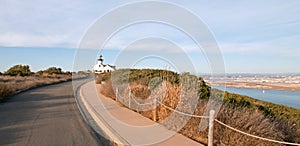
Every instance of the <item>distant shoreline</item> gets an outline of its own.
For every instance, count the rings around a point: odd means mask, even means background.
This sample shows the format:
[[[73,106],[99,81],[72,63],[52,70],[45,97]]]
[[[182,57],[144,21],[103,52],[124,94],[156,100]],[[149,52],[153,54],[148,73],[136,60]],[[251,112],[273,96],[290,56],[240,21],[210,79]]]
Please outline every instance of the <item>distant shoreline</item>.
[[[255,83],[251,83],[239,82],[240,83],[208,83],[209,86],[224,86],[226,84],[226,87],[235,88],[244,88],[253,89],[270,90],[277,90],[292,91],[296,91],[300,92],[300,87],[299,85],[283,84],[285,83],[271,84]]]

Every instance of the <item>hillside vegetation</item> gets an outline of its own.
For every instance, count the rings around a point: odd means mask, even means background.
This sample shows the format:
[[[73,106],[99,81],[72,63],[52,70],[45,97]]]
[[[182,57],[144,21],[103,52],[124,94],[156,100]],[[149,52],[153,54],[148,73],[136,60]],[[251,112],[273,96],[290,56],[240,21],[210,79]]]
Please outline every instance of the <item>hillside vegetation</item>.
[[[154,109],[157,115],[155,118],[153,115],[153,110],[145,111],[141,111],[134,107],[139,105],[131,101],[131,108],[142,115],[150,119],[154,120],[175,131],[177,122],[180,122],[181,117],[178,114],[178,120],[166,124],[165,119],[175,113],[168,108],[175,109],[180,102],[186,102],[180,112],[188,112],[188,109],[192,109],[189,103],[191,99],[187,96],[181,97],[182,92],[188,92],[186,93],[193,92],[199,97],[197,103],[196,110],[191,114],[198,115],[204,115],[206,107],[210,99],[214,99],[212,103],[219,103],[223,96],[222,106],[216,117],[216,119],[232,127],[247,133],[270,139],[289,142],[300,143],[300,109],[297,109],[281,105],[278,105],[254,99],[250,97],[230,93],[210,88],[201,77],[197,77],[188,73],[178,74],[170,71],[145,69],[140,70],[136,69],[125,69],[103,74],[97,76],[96,80],[101,86],[100,93],[108,97],[115,99],[115,95],[116,87],[118,87],[118,95],[124,96],[126,101],[122,101],[122,103],[128,103],[128,96],[130,91],[136,98],[145,99],[150,98],[151,90],[156,86],[160,88],[157,84],[164,82],[167,89],[162,100],[160,105]],[[214,134],[214,145],[268,145],[272,146],[281,144],[265,141],[250,137],[237,132],[225,127],[215,121]],[[193,117],[185,125],[179,132],[188,137],[205,144],[207,143],[207,128],[203,131],[199,130],[199,124],[202,119]],[[152,82],[153,77],[160,79],[158,82]],[[128,83],[130,89],[122,89]],[[198,87],[195,93],[193,87]],[[157,93],[164,93],[157,89]]]
[[[4,71],[4,75],[15,76],[27,76],[32,74],[34,73],[30,71],[30,69],[29,65],[16,65],[10,68],[5,72]]]

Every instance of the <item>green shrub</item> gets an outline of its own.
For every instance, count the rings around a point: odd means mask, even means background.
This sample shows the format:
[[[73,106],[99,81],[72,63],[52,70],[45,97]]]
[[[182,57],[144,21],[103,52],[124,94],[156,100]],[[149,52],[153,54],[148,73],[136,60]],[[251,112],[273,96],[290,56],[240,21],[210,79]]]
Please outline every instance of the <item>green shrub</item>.
[[[84,71],[78,71],[77,74],[86,74],[86,72]]]
[[[68,71],[67,71],[63,73],[67,75],[72,75],[72,72]]]
[[[202,77],[198,77],[187,72],[185,73],[179,74],[175,72],[167,70],[157,69],[120,69],[111,73],[107,73],[101,74],[97,76],[96,81],[97,83],[101,83],[101,81],[105,81],[109,79],[111,79],[111,75],[117,83],[120,84],[128,82],[131,83],[137,83],[143,85],[148,86],[151,81],[151,79],[155,78],[159,78],[172,84],[172,85],[179,86],[182,84],[186,84],[183,86],[186,88],[196,88],[192,86],[197,84],[197,83],[191,84],[191,82],[198,82],[198,92],[200,98],[204,99],[208,99],[210,95],[210,91],[211,89],[206,83],[203,79]]]
[[[56,74],[68,74],[64,72],[63,72],[61,68],[53,67],[49,67],[49,68],[45,70],[41,70],[36,73],[40,75],[47,74],[51,74],[49,75]]]
[[[27,76],[33,74],[30,70],[30,69],[29,65],[16,65],[10,68],[5,72],[4,71],[4,75],[17,76]]]
[[[45,71],[46,73],[51,74],[63,74],[64,73],[61,68],[53,67],[51,67],[46,70]]]

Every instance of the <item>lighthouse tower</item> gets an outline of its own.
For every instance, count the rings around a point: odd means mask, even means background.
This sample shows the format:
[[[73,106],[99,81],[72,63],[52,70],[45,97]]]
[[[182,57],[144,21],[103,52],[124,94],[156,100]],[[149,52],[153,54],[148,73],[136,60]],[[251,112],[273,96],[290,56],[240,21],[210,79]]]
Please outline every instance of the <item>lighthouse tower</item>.
[[[114,71],[116,68],[115,66],[112,66],[108,64],[104,65],[103,63],[103,59],[104,60],[102,55],[100,55],[98,59],[98,61],[96,65],[94,66],[93,71],[93,72],[98,74],[108,72]]]
[[[100,55],[98,59],[98,64],[103,66],[103,58],[102,57],[104,56]]]

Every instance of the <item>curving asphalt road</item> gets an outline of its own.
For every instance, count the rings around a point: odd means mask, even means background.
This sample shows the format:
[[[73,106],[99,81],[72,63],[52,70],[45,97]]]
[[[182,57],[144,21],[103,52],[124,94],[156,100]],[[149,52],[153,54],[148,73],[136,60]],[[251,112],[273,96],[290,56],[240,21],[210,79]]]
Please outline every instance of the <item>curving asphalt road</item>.
[[[0,104],[0,145],[110,145],[109,141],[99,136],[86,124],[77,107],[73,94],[72,81],[43,87],[30,90],[11,97],[4,103]]]

